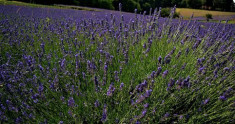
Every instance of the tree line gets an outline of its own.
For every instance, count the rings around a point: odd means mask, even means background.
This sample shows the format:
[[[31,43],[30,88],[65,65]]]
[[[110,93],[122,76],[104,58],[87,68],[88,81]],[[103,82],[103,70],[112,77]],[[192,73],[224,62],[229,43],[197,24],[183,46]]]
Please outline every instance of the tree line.
[[[140,11],[149,10],[150,8],[163,7],[172,7],[175,5],[179,8],[185,8],[204,9],[212,10],[229,11],[234,11],[235,9],[233,0],[17,0],[20,1],[34,3],[49,5],[53,4],[57,4],[76,5],[92,7],[103,8],[107,9],[118,10],[119,8],[118,4],[122,2],[123,8],[122,6],[123,11],[131,12],[135,9],[139,9],[137,10]]]

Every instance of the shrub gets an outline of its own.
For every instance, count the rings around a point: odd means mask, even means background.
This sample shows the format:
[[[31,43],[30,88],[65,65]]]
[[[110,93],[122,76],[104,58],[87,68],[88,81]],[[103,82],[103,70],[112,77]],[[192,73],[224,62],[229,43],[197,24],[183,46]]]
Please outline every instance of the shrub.
[[[179,18],[180,17],[180,13],[179,12],[175,12],[173,16],[173,18]]]
[[[169,8],[163,8],[161,11],[161,17],[169,17],[171,12],[171,9]],[[180,14],[179,12],[175,12],[173,16],[173,18],[179,18]]]
[[[208,21],[210,20],[208,19],[213,19],[212,16],[212,14],[209,14],[209,13],[205,15],[207,20]]]
[[[170,8],[163,8],[161,11],[161,17],[169,17],[170,13]]]

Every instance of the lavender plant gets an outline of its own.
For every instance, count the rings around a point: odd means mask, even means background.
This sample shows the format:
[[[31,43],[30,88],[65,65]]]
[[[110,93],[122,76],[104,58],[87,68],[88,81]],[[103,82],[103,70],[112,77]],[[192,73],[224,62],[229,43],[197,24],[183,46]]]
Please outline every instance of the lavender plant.
[[[234,123],[234,116],[235,98],[234,94],[235,82],[234,38],[235,26],[231,24],[197,22],[192,20],[173,19],[175,7],[171,10],[170,18],[161,18],[161,8],[156,9],[152,15],[139,14],[137,9],[134,14],[120,12],[123,5],[119,4],[119,12],[111,11],[95,12],[41,8],[36,8],[0,5],[0,75],[0,123],[7,123],[122,123]]]

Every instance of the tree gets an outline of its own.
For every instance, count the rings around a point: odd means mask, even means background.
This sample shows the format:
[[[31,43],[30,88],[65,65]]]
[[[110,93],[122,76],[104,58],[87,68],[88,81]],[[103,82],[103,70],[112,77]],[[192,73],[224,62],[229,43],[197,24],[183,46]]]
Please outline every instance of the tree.
[[[180,4],[181,7],[186,8],[187,6],[187,0],[182,0]]]
[[[187,7],[189,8],[193,8],[197,9],[201,7],[202,6],[201,1],[202,0],[187,0]]]
[[[139,2],[138,2],[131,0],[124,0],[120,3],[122,3],[123,7],[122,7],[124,11],[133,12],[134,12],[135,9],[139,10],[137,11],[142,11],[142,10],[140,6]]]
[[[172,0],[171,3],[171,5],[174,5],[172,6],[176,5],[177,7],[181,7],[181,1],[183,0]]]
[[[233,0],[225,0],[224,5],[224,10],[227,11],[231,11],[231,9],[233,5]]]
[[[217,10],[224,10],[222,11],[230,10],[233,3],[233,1],[231,0],[213,0],[213,8]]]
[[[178,7],[186,8],[191,8],[200,9],[198,8],[207,9],[217,10],[230,11],[234,9],[234,5],[233,0],[17,0],[20,1],[33,3],[46,4],[57,4],[76,5],[102,8],[119,10],[119,3],[122,3],[123,7],[122,8],[123,11],[133,12],[135,8],[139,10],[137,11],[146,11],[148,14],[151,7],[152,8],[152,12],[157,6],[157,8],[161,7],[165,8],[166,7],[172,7],[175,5]]]
[[[99,0],[98,3],[98,7],[101,8],[110,9],[114,9],[112,2],[113,4],[113,0]],[[95,5],[95,4],[94,3],[94,5]]]
[[[162,0],[161,3],[162,7],[172,7],[171,0]]]
[[[143,4],[142,9],[147,12],[148,12],[148,9],[149,11],[151,7],[152,8],[150,4],[146,2],[146,3]]]

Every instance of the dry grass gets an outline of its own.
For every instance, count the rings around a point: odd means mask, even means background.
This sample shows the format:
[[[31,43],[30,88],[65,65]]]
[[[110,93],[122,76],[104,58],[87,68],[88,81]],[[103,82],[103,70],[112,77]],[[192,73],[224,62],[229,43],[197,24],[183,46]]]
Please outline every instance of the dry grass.
[[[178,8],[177,7],[176,12],[180,12],[181,15],[185,17],[191,17],[191,16],[194,12],[194,17],[200,17],[204,16],[209,13],[212,14],[213,18],[215,16],[228,16],[235,15],[235,12],[226,12],[216,11],[202,10],[196,9],[182,8]]]

